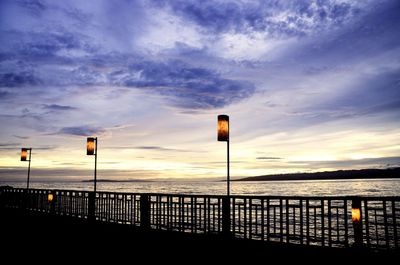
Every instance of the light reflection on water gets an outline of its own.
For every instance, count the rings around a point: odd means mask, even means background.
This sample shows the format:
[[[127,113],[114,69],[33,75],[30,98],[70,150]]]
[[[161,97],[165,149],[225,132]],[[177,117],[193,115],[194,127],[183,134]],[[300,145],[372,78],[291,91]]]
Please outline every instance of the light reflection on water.
[[[349,195],[370,196],[400,196],[400,179],[369,179],[367,180],[318,180],[296,181],[280,181],[258,182],[231,182],[231,195],[252,195],[291,196],[345,196]],[[98,191],[145,193],[161,193],[184,194],[199,194],[222,195],[226,194],[226,182],[199,182],[157,181],[159,182],[98,182],[97,187]],[[81,182],[40,182],[30,181],[30,188],[47,189],[62,189],[85,190],[91,191],[93,188],[93,183]],[[26,182],[10,182],[0,181],[0,185],[9,185],[15,187],[26,188]]]

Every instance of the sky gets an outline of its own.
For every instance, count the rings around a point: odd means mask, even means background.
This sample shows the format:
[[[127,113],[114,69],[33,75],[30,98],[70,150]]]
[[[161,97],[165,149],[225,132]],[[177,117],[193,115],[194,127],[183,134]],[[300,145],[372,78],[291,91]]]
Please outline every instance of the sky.
[[[106,179],[197,179],[224,178],[226,174],[226,142],[217,142],[216,127],[218,114],[230,115],[230,146],[231,176],[235,178],[271,174],[369,168],[384,168],[400,166],[400,6],[399,0],[237,1],[158,0],[154,1],[103,0],[99,1],[1,0],[0,5],[0,180],[26,180],[27,162],[20,162],[20,148],[32,146],[31,180],[66,180],[89,179],[93,178],[94,156],[86,156],[86,136],[98,136],[98,177]]]

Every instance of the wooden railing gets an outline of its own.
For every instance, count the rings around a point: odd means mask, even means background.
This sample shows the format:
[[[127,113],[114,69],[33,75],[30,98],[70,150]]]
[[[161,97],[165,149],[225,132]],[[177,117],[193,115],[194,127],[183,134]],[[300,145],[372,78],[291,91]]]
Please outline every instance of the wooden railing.
[[[400,215],[400,197],[300,197],[278,196],[232,196],[194,195],[114,193],[110,192],[96,192],[66,190],[18,189],[4,186],[0,191],[0,207],[14,208],[65,216],[69,216],[91,220],[125,224],[139,226],[145,229],[153,229],[191,233],[220,234],[248,239],[295,244],[337,247],[346,247],[359,246],[377,249],[399,249]],[[352,221],[352,208],[356,203],[360,209],[360,222]],[[48,194],[53,194],[53,200],[49,203]]]

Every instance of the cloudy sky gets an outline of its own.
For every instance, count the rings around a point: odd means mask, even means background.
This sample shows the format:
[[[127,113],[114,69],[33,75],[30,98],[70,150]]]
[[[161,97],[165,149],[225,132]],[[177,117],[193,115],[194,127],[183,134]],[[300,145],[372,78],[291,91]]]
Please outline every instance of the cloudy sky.
[[[258,1],[199,1],[195,0],[147,1],[110,0],[99,1],[1,0],[0,5],[0,179],[25,179],[27,163],[19,161],[20,147],[33,147],[32,179],[88,179],[92,177],[93,157],[85,155],[86,136],[99,136],[99,178],[133,179],[176,178],[200,179],[225,176],[226,144],[216,141],[216,120],[218,114],[229,114],[231,122],[231,173],[233,177],[290,172],[308,172],[326,170],[393,167],[400,165],[400,3],[396,0]]]

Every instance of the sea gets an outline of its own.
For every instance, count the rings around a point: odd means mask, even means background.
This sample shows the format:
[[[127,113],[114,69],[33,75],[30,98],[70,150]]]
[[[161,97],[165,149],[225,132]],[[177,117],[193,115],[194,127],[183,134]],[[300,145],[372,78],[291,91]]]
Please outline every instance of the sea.
[[[400,179],[347,179],[345,180],[307,180],[285,181],[231,181],[230,188],[231,195],[282,196],[400,196]],[[194,194],[203,195],[225,195],[227,192],[227,184],[223,181],[140,181],[136,182],[97,182],[97,191],[140,193],[186,194],[190,195]],[[36,181],[32,180],[30,183],[30,188],[41,189],[56,189],[93,191],[93,182],[70,181],[66,182],[58,181]],[[0,181],[0,186],[8,185],[17,188],[26,188],[26,182]]]

